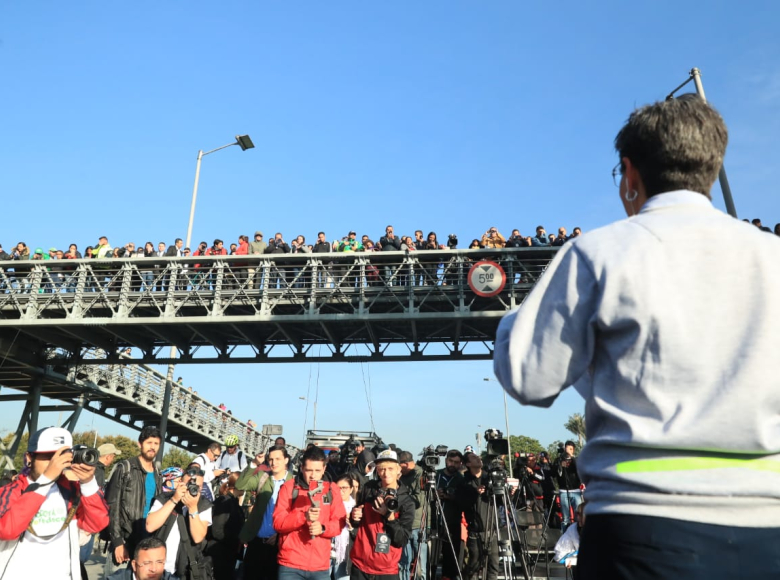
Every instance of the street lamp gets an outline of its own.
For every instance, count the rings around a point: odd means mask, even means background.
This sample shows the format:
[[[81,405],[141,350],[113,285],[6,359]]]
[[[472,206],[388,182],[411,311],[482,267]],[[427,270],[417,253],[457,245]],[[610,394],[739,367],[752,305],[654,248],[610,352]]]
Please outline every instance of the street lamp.
[[[502,388],[503,395],[503,399],[505,415],[505,423],[507,443],[507,447],[509,459],[509,476],[513,478],[513,458],[511,452],[510,433],[509,429],[508,412],[507,400],[506,391]],[[487,382],[498,382],[496,379],[486,378],[482,379]]]
[[[255,147],[249,135],[241,135],[235,137],[235,142],[228,144],[206,152],[199,150],[197,158],[195,178],[185,246],[190,248],[199,179],[200,170],[202,158],[206,155],[231,146],[238,145],[243,152]],[[164,451],[165,436],[167,429],[167,418],[169,411],[172,386],[175,364],[171,362],[168,367],[162,413],[161,416],[160,429],[162,436],[158,456],[162,459]],[[170,357],[172,360],[176,358],[176,347],[172,344],[170,352]]]
[[[238,145],[242,151],[254,148],[254,144],[248,135],[235,136],[235,142],[228,144],[206,152],[199,150],[197,158],[195,178],[187,233],[185,247],[191,247],[191,239],[196,203],[201,163],[203,157],[207,155],[234,145]]]

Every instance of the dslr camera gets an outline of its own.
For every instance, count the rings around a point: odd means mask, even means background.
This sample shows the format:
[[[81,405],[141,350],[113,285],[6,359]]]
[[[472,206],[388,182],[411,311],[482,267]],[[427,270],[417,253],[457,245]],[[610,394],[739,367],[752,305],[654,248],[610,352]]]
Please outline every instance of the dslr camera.
[[[388,512],[393,513],[397,513],[399,508],[399,503],[397,497],[397,489],[391,488],[380,488],[377,494],[377,498],[383,498],[385,506],[387,506]]]
[[[447,245],[450,249],[454,249],[457,247],[458,243],[458,239],[456,234],[449,234],[448,237]]]
[[[80,464],[94,467],[97,465],[100,455],[98,450],[94,448],[91,448],[85,445],[76,445],[71,448],[70,451],[73,455],[72,464]]]

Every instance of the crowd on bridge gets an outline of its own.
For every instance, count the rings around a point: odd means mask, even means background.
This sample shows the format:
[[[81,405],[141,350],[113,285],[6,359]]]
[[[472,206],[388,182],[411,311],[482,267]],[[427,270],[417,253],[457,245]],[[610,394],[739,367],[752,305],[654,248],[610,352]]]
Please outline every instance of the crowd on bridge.
[[[507,478],[508,455],[486,455],[489,465],[468,445],[463,452],[441,446],[424,450],[418,466],[412,453],[381,442],[369,449],[353,436],[339,448],[323,449],[311,444],[293,459],[283,437],[278,437],[271,446],[247,457],[235,435],[213,443],[185,465],[160,468],[156,461],[162,438],[158,427],[146,426],[139,435],[139,455],[125,458],[112,443],[94,449],[74,447],[70,431],[57,427],[43,428],[30,436],[23,470],[0,487],[0,579],[27,577],[33,565],[36,578],[88,578],[84,564],[100,546],[107,555],[104,578],[112,580],[234,580],[238,578],[268,580],[401,580],[434,578],[440,560],[443,578],[475,578],[483,568],[489,580],[497,580],[499,528],[517,526],[518,513],[539,514],[521,524],[527,528],[556,521],[565,533],[560,542],[559,559],[564,562],[577,542],[582,523],[583,487],[577,475],[574,442],[566,442],[553,460],[546,453],[514,454],[515,479]],[[506,520],[491,528],[491,511],[496,496],[505,497]]]

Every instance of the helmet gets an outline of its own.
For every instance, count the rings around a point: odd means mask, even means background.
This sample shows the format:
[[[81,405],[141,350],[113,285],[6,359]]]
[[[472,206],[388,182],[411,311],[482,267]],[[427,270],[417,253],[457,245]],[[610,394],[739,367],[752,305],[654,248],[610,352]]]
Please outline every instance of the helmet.
[[[174,480],[183,477],[183,470],[178,467],[170,467],[162,470],[161,474],[163,485],[163,491],[170,492],[174,491],[173,482]]]
[[[239,441],[238,436],[234,435],[229,435],[225,438],[224,443],[226,447],[229,447],[237,445],[238,445]]]

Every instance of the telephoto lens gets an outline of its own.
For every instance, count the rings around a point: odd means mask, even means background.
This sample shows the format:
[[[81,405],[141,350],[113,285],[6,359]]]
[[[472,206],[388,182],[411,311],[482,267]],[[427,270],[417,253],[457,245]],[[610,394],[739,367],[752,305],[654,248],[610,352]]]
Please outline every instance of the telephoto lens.
[[[71,450],[73,455],[72,464],[81,464],[93,467],[97,465],[100,455],[97,449],[88,447],[85,445],[76,445]]]

